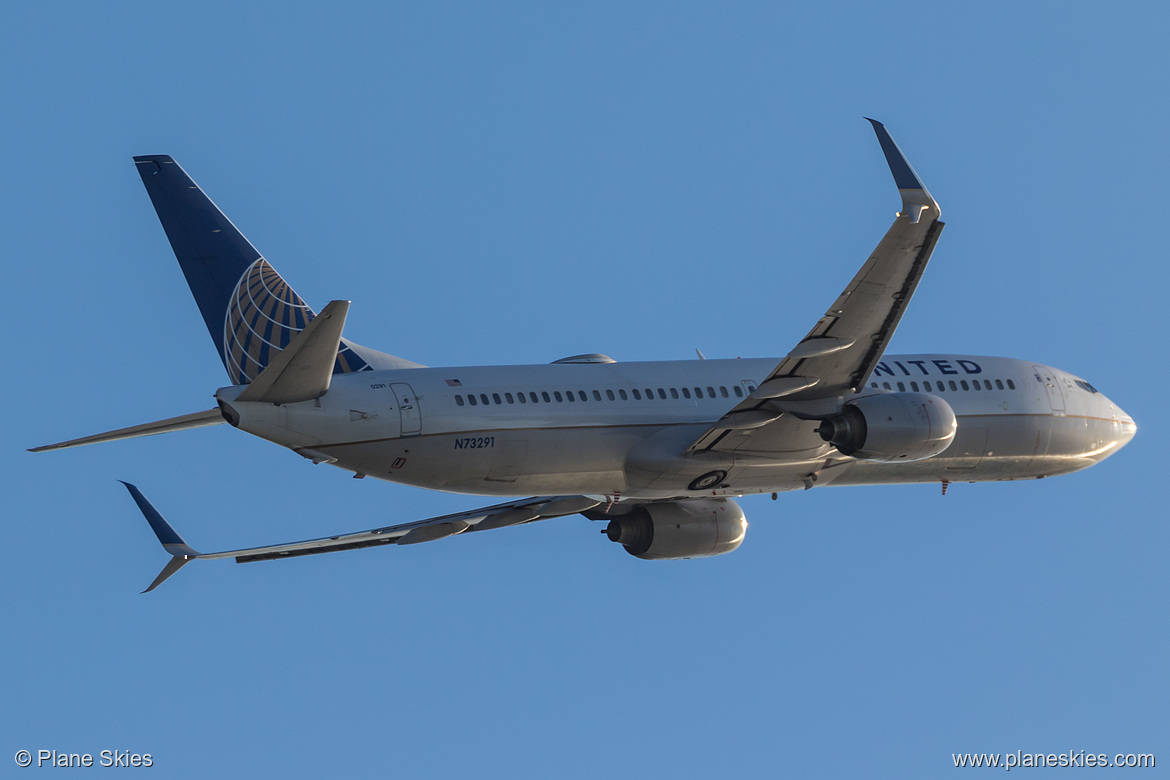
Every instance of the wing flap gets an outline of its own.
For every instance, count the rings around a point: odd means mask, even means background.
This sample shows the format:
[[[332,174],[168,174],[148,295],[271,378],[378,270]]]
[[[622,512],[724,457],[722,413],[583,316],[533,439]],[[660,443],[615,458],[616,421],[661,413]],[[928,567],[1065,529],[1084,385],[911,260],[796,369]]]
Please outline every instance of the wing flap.
[[[600,501],[583,496],[549,496],[525,498],[473,510],[358,532],[288,543],[210,553],[199,553],[189,546],[150,503],[136,486],[123,482],[161,544],[173,558],[145,592],[151,591],[191,560],[235,558],[238,563],[273,560],[395,544],[410,544],[444,538],[454,534],[478,530],[481,523],[486,530],[576,513],[597,506]]]
[[[359,532],[289,543],[204,554],[199,554],[199,558],[234,558],[240,563],[332,552],[397,543],[415,531],[445,525],[466,524],[466,530],[472,530],[479,523],[495,514],[522,507],[549,502],[553,497],[533,497],[454,514],[446,515]],[[433,539],[423,539],[417,534],[413,540],[428,541]],[[433,538],[443,538],[449,534],[444,534]],[[406,544],[415,542],[407,539]]]

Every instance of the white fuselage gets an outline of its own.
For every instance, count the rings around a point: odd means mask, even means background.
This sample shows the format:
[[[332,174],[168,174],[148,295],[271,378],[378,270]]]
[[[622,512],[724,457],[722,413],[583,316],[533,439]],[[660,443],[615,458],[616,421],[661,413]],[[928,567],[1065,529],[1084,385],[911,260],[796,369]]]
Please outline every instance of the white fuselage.
[[[1007,480],[1045,477],[1075,471],[1099,462],[1125,444],[1137,431],[1133,419],[1080,378],[1049,367],[1015,359],[951,355],[886,355],[859,395],[888,392],[925,392],[944,398],[959,419],[954,442],[940,455],[913,463],[881,463],[845,457],[818,436],[816,421],[800,422],[782,450],[678,454],[747,395],[778,364],[778,358],[625,363],[611,362],[390,370],[334,375],[329,392],[317,400],[283,405],[233,402],[244,387],[222,388],[217,395],[238,427],[312,458],[372,477],[445,491],[503,496],[582,495],[646,499],[774,492],[818,485]],[[727,472],[727,479],[715,489],[689,490],[693,479],[716,468]]]

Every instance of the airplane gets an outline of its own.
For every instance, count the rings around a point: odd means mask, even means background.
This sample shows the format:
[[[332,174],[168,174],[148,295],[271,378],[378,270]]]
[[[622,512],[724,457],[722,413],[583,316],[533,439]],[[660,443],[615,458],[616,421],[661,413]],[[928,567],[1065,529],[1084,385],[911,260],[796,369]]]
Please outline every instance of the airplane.
[[[884,354],[944,228],[939,207],[883,124],[870,118],[903,205],[873,253],[812,329],[782,358],[618,362],[603,354],[574,355],[543,365],[429,367],[356,344],[342,336],[350,302],[334,300],[314,312],[169,155],[136,156],[134,162],[232,382],[216,391],[213,409],[32,449],[38,452],[225,423],[294,451],[307,459],[379,479],[435,490],[511,499],[470,511],[298,542],[211,553],[191,549],[134,484],[123,483],[171,559],[145,592],[152,591],[191,560],[261,561],[387,545],[407,545],[576,514],[607,523],[602,533],[642,560],[720,556],[741,546],[748,523],[734,497],[828,486],[921,483],[971,482],[1034,479],[1070,473],[1099,463],[1129,442],[1137,431],[1134,420],[1090,383],[1067,372],[1028,360],[954,354]]]

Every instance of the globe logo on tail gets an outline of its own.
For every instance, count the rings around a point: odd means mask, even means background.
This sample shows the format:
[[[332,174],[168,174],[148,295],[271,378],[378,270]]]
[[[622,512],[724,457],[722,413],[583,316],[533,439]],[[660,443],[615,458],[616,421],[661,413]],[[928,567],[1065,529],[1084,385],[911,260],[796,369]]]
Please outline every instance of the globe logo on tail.
[[[294,337],[310,323],[316,314],[264,258],[258,258],[242,275],[229,299],[225,317],[223,345],[225,365],[233,381],[238,384],[247,384],[254,380],[276,354],[287,346]],[[343,339],[334,373],[346,373],[370,368],[365,361],[356,355]]]

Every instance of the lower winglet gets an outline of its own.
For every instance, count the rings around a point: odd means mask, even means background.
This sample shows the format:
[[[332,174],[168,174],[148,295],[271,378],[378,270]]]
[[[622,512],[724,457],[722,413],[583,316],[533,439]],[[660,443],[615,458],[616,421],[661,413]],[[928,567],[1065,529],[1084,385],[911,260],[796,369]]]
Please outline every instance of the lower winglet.
[[[121,481],[150,525],[160,543],[172,558],[147,589],[143,593],[150,592],[175,573],[190,560],[200,557],[199,553],[189,546],[167,522],[134,484]]]
[[[182,556],[174,556],[167,564],[151,584],[151,585],[140,593],[146,593],[150,592],[175,573],[183,566],[193,558]]]

